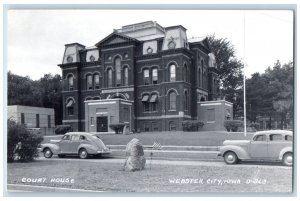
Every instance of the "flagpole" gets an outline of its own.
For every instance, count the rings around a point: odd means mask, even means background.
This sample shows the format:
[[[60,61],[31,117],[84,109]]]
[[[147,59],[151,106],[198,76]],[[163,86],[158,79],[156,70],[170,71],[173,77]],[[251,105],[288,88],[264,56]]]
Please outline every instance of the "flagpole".
[[[246,114],[246,74],[245,76],[246,70],[246,44],[245,40],[246,32],[246,23],[245,10],[244,12],[244,64],[243,81],[244,95],[243,93],[244,97],[244,136],[246,136],[247,130],[246,119],[247,121]]]

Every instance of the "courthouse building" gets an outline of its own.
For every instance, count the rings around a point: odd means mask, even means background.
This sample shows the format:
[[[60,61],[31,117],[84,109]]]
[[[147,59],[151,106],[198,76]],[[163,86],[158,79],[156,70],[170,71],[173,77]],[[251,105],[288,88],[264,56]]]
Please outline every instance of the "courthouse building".
[[[63,91],[63,123],[73,126],[73,130],[93,132],[111,132],[109,124],[128,123],[132,131],[165,131],[182,129],[182,120],[200,120],[204,122],[204,130],[222,130],[224,119],[232,119],[232,104],[223,100],[219,100],[219,81],[218,76],[219,72],[214,55],[211,51],[207,38],[187,40],[186,28],[180,25],[168,27],[163,27],[156,22],[149,21],[125,26],[120,29],[116,29],[109,35],[90,48],[78,43],[66,44],[62,64],[58,64],[62,70],[64,86]]]

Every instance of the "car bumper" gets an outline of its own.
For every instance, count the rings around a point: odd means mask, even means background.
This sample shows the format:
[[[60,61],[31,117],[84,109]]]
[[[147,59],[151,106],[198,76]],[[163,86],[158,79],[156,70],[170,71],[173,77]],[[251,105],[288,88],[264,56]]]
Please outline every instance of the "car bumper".
[[[105,151],[99,150],[101,151],[97,151],[97,154],[111,154],[111,151],[110,150],[106,151]]]

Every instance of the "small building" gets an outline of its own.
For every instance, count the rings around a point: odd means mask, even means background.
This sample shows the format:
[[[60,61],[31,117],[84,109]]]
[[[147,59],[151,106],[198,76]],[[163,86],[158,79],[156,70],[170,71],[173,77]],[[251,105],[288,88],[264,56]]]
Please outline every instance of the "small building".
[[[52,135],[54,134],[55,124],[55,120],[54,109],[52,108],[35,107],[18,105],[9,105],[8,108],[8,119],[10,119],[14,120],[18,123],[24,124],[28,128],[39,128],[42,134],[45,135]]]

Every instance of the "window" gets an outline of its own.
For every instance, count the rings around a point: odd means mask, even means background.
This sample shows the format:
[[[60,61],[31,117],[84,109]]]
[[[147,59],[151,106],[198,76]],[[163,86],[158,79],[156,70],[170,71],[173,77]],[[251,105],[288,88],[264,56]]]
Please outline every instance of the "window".
[[[169,93],[169,110],[176,110],[176,93],[173,91]]]
[[[152,84],[157,84],[158,82],[158,69],[157,68],[153,68],[152,71]]]
[[[170,73],[169,71],[170,75],[170,80],[168,81],[172,82],[176,81],[176,67],[173,63],[172,65],[170,65],[169,69]]]
[[[121,61],[120,57],[118,57],[115,59],[115,63],[116,77],[116,85],[119,86],[121,85]]]
[[[86,137],[82,135],[80,135],[80,140],[86,140]]]
[[[152,131],[158,131],[158,126],[157,122],[152,122]]]
[[[93,75],[88,75],[86,76],[87,86],[87,90],[92,90],[93,89],[92,76]]]
[[[149,101],[149,95],[144,95],[142,99],[143,106],[144,110],[144,112],[149,112],[150,108]]]
[[[258,135],[254,137],[253,140],[254,141],[266,141],[266,136],[264,135]]]
[[[66,107],[67,109],[67,113],[70,117],[70,115],[74,115],[74,102],[71,98],[67,103]]]
[[[188,69],[186,63],[184,66],[183,79],[186,83],[188,80]]]
[[[129,82],[128,79],[129,81],[128,74],[128,67],[124,67],[124,84],[126,87],[129,83]]]
[[[96,89],[100,89],[100,75],[99,74],[95,74],[94,77],[94,88]]]
[[[108,87],[112,87],[112,69],[108,69],[107,72],[108,83]]]
[[[51,117],[52,116],[48,115],[48,128],[51,128]]]
[[[144,69],[143,71],[144,85],[149,85],[150,84],[149,75],[149,69]]]
[[[270,137],[270,141],[282,141],[282,135],[280,134],[271,134]]]
[[[150,131],[150,127],[148,122],[145,122],[144,125],[144,130],[145,132],[149,132]]]
[[[72,75],[69,75],[68,78],[68,85],[69,91],[73,91],[74,89],[74,80]]]
[[[62,138],[62,140],[70,140],[70,135],[64,135]]]
[[[94,125],[94,117],[90,117],[90,125]]]
[[[293,141],[293,137],[289,135],[286,135],[285,138],[286,141]]]
[[[170,122],[169,123],[169,131],[176,131],[176,124],[172,121]]]
[[[201,75],[202,73],[201,78],[201,87],[204,88],[204,62],[205,61],[201,60],[201,73],[202,71]],[[199,79],[199,81],[200,81],[200,80]]]
[[[100,100],[100,97],[94,97],[93,100]]]
[[[80,139],[80,136],[78,135],[72,135],[71,138],[72,141],[76,141]]]
[[[198,70],[198,86],[201,87],[202,87],[202,73],[200,67]]]
[[[23,113],[21,113],[21,124],[25,124],[25,114]]]
[[[40,121],[39,114],[36,114],[36,128],[39,128],[40,126]]]
[[[184,109],[187,110],[188,110],[188,95],[187,91],[185,91],[184,102]]]
[[[158,95],[157,94],[153,94],[150,99],[151,109],[153,111],[157,111],[157,107]]]

